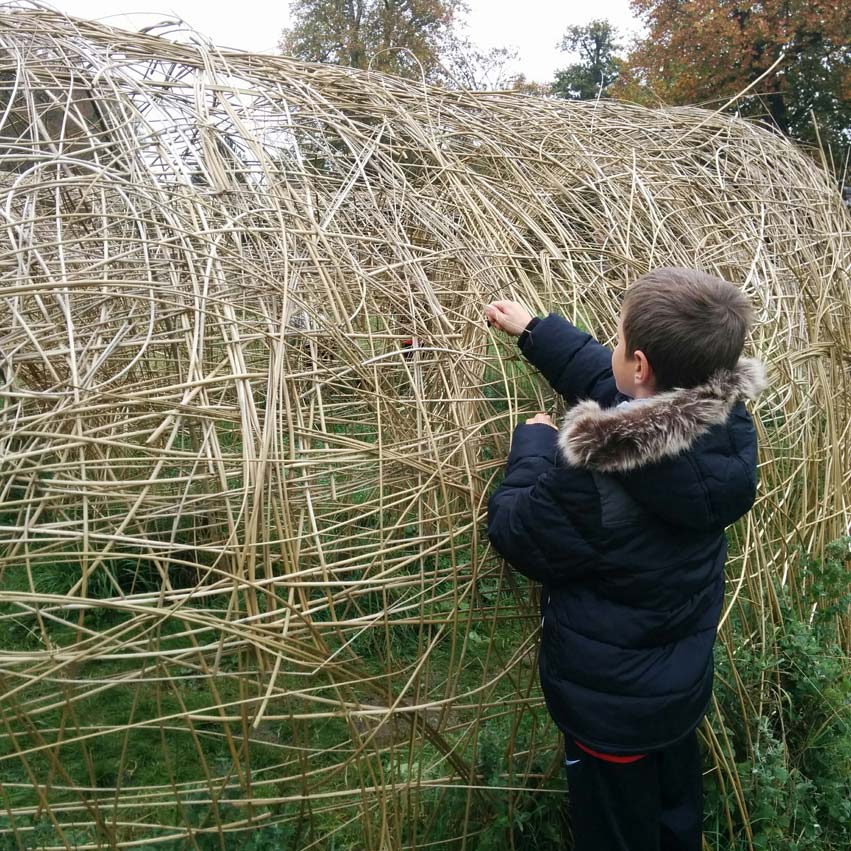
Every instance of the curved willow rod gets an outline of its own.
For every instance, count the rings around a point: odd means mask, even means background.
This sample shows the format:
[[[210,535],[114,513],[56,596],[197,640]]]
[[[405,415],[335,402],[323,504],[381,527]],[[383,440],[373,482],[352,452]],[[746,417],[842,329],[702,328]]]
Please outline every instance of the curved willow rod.
[[[331,836],[360,836],[361,847],[391,849],[457,842],[483,828],[479,814],[520,808],[528,790],[559,790],[557,743],[536,687],[534,591],[497,561],[482,536],[486,497],[501,469],[512,424],[529,412],[560,404],[483,322],[483,304],[497,296],[521,299],[535,311],[560,310],[608,341],[625,286],[654,265],[700,266],[742,285],[760,314],[749,348],[770,363],[774,386],[757,410],[762,448],[760,501],[734,534],[729,607],[745,597],[760,604],[752,641],[768,643],[780,616],[765,582],[772,573],[796,589],[795,549],[818,550],[848,523],[851,320],[848,217],[831,182],[810,159],[764,128],[696,109],[650,111],[621,103],[563,103],[513,95],[450,92],[388,77],[186,44],[72,20],[53,12],[6,6],[0,25],[0,766],[5,814],[0,830],[23,844],[37,834],[53,848],[126,847],[161,842],[188,848],[233,847],[233,834],[275,824],[291,847],[325,847]],[[717,772],[738,787],[730,744],[711,741]],[[756,711],[761,695],[742,695],[742,712]],[[727,623],[720,638],[733,655]]]

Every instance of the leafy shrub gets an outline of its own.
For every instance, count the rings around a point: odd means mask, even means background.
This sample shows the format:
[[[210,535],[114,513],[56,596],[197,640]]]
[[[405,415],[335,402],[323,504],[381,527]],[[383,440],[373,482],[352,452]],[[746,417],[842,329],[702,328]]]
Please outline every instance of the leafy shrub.
[[[708,720],[717,736],[731,742],[738,783],[744,803],[744,813],[730,784],[707,784],[707,829],[712,847],[733,851],[825,851],[851,848],[851,663],[841,643],[851,603],[851,538],[830,543],[821,561],[802,554],[796,592],[774,578],[771,590],[777,602],[777,613],[764,642],[756,645],[746,625],[758,616],[747,601],[732,617],[732,646],[737,648],[733,662],[719,644],[716,662],[718,677],[715,691],[720,711]],[[762,707],[759,715],[744,716],[740,695],[760,696],[751,702]]]

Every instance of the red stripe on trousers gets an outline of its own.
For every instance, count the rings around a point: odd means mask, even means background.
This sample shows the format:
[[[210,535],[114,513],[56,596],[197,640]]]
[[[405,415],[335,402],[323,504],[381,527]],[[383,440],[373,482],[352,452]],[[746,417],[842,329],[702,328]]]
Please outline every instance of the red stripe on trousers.
[[[598,752],[584,745],[576,739],[573,743],[583,751],[596,758],[609,762],[621,764],[625,764],[632,763],[644,758],[647,754],[629,755],[616,755]]]

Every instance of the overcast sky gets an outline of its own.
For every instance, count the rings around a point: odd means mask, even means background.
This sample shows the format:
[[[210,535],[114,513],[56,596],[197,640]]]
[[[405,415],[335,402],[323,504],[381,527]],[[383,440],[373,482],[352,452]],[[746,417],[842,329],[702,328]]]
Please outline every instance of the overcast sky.
[[[530,80],[550,81],[557,69],[570,61],[556,46],[568,25],[586,23],[593,18],[607,18],[625,35],[637,32],[638,26],[629,9],[629,0],[597,0],[593,3],[547,0],[470,0],[469,35],[481,47],[512,46],[518,50],[520,59],[515,70],[525,73]],[[135,30],[165,18],[178,16],[218,45],[260,52],[274,52],[280,32],[288,23],[288,3],[284,0],[276,6],[264,0],[132,0],[53,0],[53,6],[72,16],[100,20],[112,25]],[[139,10],[129,15],[128,8]]]

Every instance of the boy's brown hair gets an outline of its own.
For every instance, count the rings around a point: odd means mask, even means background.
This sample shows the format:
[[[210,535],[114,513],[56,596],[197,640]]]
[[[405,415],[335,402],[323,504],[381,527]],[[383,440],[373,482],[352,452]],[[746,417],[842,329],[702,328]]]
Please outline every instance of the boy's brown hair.
[[[653,369],[657,390],[662,391],[678,387],[693,387],[706,381],[712,373],[722,368],[734,369],[741,354],[753,316],[751,304],[738,288],[724,280],[696,270],[679,268],[659,268],[643,276],[628,288],[623,307],[623,334],[626,353],[631,358],[637,349],[644,353]]]

